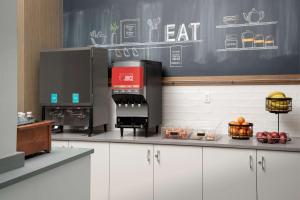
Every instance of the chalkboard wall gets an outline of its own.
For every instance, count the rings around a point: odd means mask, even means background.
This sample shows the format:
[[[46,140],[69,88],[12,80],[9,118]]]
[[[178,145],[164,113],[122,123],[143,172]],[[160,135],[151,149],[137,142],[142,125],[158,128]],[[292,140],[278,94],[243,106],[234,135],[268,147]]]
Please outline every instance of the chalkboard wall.
[[[64,47],[82,47],[92,45],[103,47],[109,49],[111,61],[134,59],[149,59],[163,62],[164,70],[164,76],[168,77],[181,76],[260,75],[300,74],[300,0],[294,0],[157,0],[64,0]]]

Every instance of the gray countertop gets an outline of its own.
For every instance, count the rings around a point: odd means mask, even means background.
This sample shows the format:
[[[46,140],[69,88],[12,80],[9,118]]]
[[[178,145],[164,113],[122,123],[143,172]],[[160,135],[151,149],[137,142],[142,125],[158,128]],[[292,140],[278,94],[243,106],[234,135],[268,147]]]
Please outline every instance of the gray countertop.
[[[110,131],[112,132],[102,133],[98,134],[91,137],[78,133],[71,133],[57,134],[52,136],[52,140],[57,141],[73,141],[96,142],[100,142],[123,143],[144,144],[167,145],[189,146],[210,147],[230,148],[247,149],[266,150],[279,151],[300,152],[300,138],[292,138],[292,140],[286,144],[262,144],[258,142],[255,138],[248,140],[232,140],[228,135],[223,135],[216,141],[194,140],[186,140],[166,139],[159,135],[151,136],[147,138],[140,136],[134,137],[131,132],[125,132],[123,139],[120,135],[120,131]]]
[[[90,155],[95,151],[92,149],[68,148],[54,148],[50,153],[43,154],[26,160],[25,162],[25,166],[21,168],[17,169],[1,174],[0,175],[0,189],[14,184],[29,178],[40,174],[68,163],[81,158]]]

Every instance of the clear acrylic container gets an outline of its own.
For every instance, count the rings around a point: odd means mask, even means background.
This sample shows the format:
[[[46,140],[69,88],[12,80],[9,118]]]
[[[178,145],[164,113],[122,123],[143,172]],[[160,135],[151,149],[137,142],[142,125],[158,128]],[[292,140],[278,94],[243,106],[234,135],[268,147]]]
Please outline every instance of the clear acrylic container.
[[[166,127],[162,127],[162,130],[161,128],[163,138],[172,139],[188,139],[191,133],[192,133],[192,129],[187,128],[175,127],[170,126]]]
[[[198,129],[193,129],[193,131],[190,136],[190,139],[195,140],[201,140],[205,138],[205,129],[204,129],[196,128]]]
[[[216,129],[212,128],[208,129],[206,129],[205,132],[205,140],[208,141],[216,141],[217,139]]]

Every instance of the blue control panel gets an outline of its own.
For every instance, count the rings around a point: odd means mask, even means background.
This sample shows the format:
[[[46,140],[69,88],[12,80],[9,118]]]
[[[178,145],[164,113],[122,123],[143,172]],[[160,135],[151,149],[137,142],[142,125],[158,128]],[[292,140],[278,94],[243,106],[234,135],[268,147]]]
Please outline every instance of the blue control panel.
[[[51,93],[50,102],[53,104],[57,104],[58,102],[58,94],[56,93]]]
[[[80,101],[80,97],[79,93],[73,93],[72,96],[72,103],[74,104],[78,104]]]

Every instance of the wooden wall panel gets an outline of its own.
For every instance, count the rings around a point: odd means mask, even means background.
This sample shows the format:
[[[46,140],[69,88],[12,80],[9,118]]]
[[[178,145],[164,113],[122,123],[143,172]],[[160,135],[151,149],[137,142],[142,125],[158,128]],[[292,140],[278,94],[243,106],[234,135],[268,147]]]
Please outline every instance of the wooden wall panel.
[[[17,100],[18,106],[17,104],[18,111],[24,111],[24,63],[25,65],[24,56],[24,0],[18,0],[17,5],[17,17],[18,21],[17,21],[18,41],[18,87],[18,102]]]
[[[18,6],[24,10],[19,11],[20,17],[23,11],[23,18],[19,17],[19,30],[21,30],[19,43],[20,52],[19,59],[21,63],[19,63],[19,77],[20,75],[18,106],[19,111],[32,111],[38,117],[40,114],[38,86],[39,78],[39,53],[41,49],[54,48],[58,48],[62,47],[63,17],[63,11],[62,0],[18,0]],[[22,59],[22,54],[24,54],[24,59]],[[24,25],[22,26],[22,20]]]

